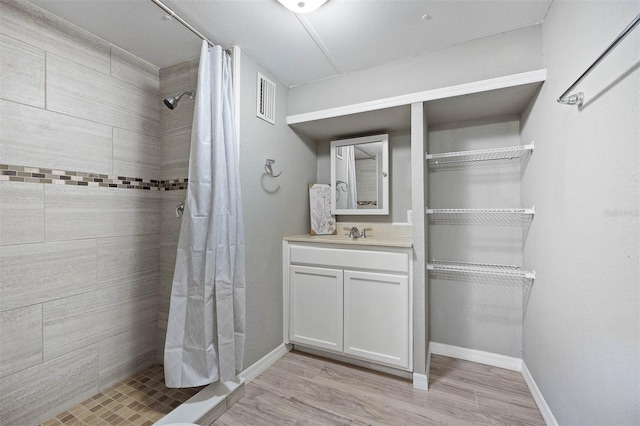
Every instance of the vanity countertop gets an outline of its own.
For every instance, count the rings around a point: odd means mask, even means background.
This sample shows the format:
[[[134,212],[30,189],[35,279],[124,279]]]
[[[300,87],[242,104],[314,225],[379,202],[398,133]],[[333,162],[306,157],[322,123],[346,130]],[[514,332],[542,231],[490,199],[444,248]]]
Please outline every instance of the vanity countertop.
[[[400,247],[411,248],[413,244],[412,238],[404,237],[377,237],[359,238],[355,239],[340,235],[314,235],[304,234],[306,235],[287,236],[282,239],[289,242],[297,242],[314,243],[348,245],[373,246]]]

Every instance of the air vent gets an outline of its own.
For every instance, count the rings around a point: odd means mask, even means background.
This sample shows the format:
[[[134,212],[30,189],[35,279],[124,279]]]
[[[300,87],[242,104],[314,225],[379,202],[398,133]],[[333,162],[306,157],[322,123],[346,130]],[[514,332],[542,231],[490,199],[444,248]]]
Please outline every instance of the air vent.
[[[258,117],[272,124],[275,124],[275,105],[276,87],[274,83],[259,73],[257,73],[257,117]]]

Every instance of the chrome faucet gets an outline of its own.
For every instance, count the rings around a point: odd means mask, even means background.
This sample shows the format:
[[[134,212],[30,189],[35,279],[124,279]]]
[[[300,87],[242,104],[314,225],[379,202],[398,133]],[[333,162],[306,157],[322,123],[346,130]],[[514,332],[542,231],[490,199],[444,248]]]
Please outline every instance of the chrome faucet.
[[[350,228],[344,226],[343,230],[348,230],[349,232],[348,237],[351,238],[357,239],[358,238],[367,238],[367,231],[372,231],[372,227],[364,228],[360,231],[356,226],[354,226]]]

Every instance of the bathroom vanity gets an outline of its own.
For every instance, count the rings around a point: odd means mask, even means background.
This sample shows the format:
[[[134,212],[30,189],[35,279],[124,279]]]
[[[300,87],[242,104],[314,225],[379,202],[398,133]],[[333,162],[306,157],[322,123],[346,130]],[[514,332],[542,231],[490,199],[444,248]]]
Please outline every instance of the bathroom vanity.
[[[286,343],[322,351],[410,372],[413,368],[413,322],[412,243],[410,238],[362,238],[354,239],[343,236],[302,236],[284,237],[283,250],[284,339]]]

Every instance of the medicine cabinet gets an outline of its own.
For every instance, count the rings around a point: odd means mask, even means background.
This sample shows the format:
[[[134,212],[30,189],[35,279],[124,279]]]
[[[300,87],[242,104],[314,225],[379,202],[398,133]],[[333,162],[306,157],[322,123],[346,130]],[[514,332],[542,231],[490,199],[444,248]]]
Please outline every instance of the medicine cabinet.
[[[389,215],[389,175],[388,134],[361,137],[331,141],[330,155],[331,161],[331,212],[335,215]]]

